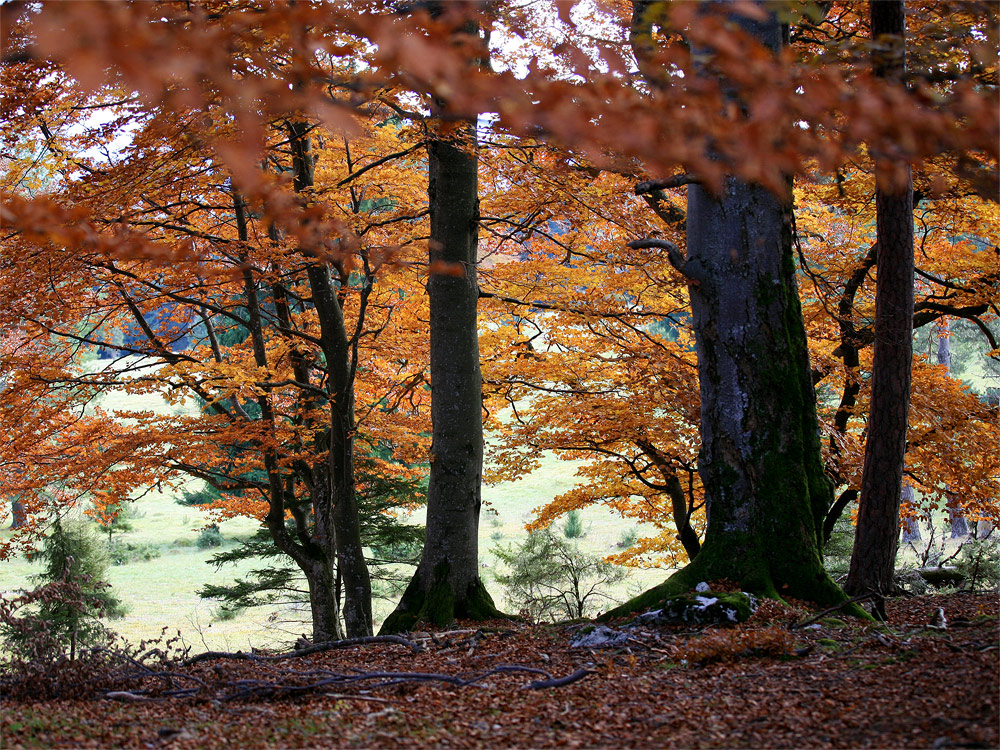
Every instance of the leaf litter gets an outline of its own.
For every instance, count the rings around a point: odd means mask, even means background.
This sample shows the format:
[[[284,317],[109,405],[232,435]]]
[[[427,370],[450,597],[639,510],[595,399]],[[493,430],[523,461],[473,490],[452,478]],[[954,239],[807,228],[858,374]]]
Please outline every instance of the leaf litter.
[[[501,621],[473,624],[446,631],[415,633],[404,639],[370,639],[335,649],[312,646],[299,655],[211,655],[121,672],[111,690],[104,681],[88,696],[45,701],[1,699],[0,744],[3,748],[221,748],[404,747],[483,748],[509,747],[956,748],[998,747],[1000,601],[995,595],[952,594],[890,600],[887,623],[878,625],[830,616],[795,630],[811,614],[801,603],[765,601],[748,623],[727,629],[615,624],[629,635],[624,645],[589,649],[570,646],[581,624],[534,625]],[[947,625],[934,627],[938,608],[945,612]]]

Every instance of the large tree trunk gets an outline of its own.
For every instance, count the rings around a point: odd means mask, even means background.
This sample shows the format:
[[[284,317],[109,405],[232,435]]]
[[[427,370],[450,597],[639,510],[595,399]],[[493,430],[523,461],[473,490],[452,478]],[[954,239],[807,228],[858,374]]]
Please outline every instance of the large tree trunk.
[[[824,570],[821,557],[822,521],[832,500],[832,488],[824,473],[804,327],[795,280],[788,204],[762,187],[728,179],[723,196],[715,197],[699,185],[688,186],[687,257],[681,268],[689,280],[700,377],[702,450],[698,467],[705,487],[708,522],[704,544],[696,558],[664,583],[607,615],[652,606],[665,596],[695,587],[696,583],[726,578],[746,589],[770,597],[786,595],[826,604],[841,603],[846,597]],[[781,45],[781,27],[771,12],[760,24],[734,18],[774,51]]]
[[[478,540],[483,452],[482,395],[477,323],[478,167],[475,122],[463,122],[436,137],[428,146],[431,267],[428,288],[430,309],[430,368],[432,384],[432,440],[425,543],[421,561],[397,608],[383,624],[382,633],[410,630],[416,622],[424,620],[443,626],[456,618],[483,619],[500,615],[479,577]]]
[[[845,589],[855,595],[871,592],[881,595],[894,591],[893,577],[899,537],[899,515],[912,368],[913,273],[913,194],[909,166],[885,161],[876,155],[876,192],[877,278],[871,401],[855,542]],[[905,70],[904,9],[902,0],[885,0],[870,3],[872,37],[887,48],[872,54],[877,75],[901,81]],[[875,612],[884,618],[881,599],[876,600]]]

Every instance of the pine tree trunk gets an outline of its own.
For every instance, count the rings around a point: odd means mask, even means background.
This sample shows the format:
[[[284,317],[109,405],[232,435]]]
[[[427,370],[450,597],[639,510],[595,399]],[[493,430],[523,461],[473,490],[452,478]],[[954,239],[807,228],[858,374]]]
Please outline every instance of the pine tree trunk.
[[[428,146],[431,267],[428,289],[430,309],[430,366],[432,385],[432,439],[425,542],[421,561],[400,602],[381,629],[383,633],[405,631],[423,619],[443,626],[456,618],[479,619],[501,616],[479,577],[478,540],[483,452],[482,396],[477,319],[478,290],[477,275],[478,186],[475,123],[464,122],[432,141]]]
[[[682,269],[689,280],[700,380],[702,449],[698,467],[705,489],[708,521],[704,545],[693,561],[662,584],[610,613],[606,617],[654,605],[665,596],[688,590],[700,582],[727,578],[746,590],[772,597],[786,595],[832,605],[846,598],[824,569],[821,557],[822,522],[832,499],[832,488],[824,473],[804,326],[796,288],[788,204],[761,187],[730,178],[718,199],[699,185],[688,186],[687,257]],[[781,45],[781,27],[770,11],[767,20],[757,24],[739,16],[733,18],[774,51]]]
[[[876,159],[877,184],[876,192],[877,278],[871,401],[855,542],[845,589],[854,596],[872,591],[883,596],[894,591],[893,576],[899,536],[899,514],[912,368],[913,273],[913,193],[909,167]],[[885,0],[870,3],[873,38],[891,48],[873,55],[877,75],[900,80],[905,71],[904,10],[902,0]],[[876,613],[885,616],[881,603],[877,599]]]

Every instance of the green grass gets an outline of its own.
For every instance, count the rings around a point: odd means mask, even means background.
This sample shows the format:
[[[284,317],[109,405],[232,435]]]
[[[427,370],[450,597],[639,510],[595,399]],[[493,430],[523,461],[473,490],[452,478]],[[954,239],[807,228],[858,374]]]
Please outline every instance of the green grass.
[[[153,637],[166,627],[172,636],[179,628],[185,640],[196,648],[236,650],[290,641],[303,629],[278,630],[278,622],[286,616],[276,607],[251,608],[226,621],[213,618],[218,602],[201,599],[195,592],[207,582],[223,583],[254,566],[252,562],[217,570],[205,562],[220,549],[200,550],[194,545],[200,531],[210,520],[195,508],[176,504],[173,493],[154,491],[134,503],[133,530],[116,536],[121,541],[156,545],[162,555],[158,558],[109,567],[108,581],[130,610],[125,618],[108,623],[130,641]],[[488,504],[480,526],[481,575],[501,608],[511,612],[515,607],[504,599],[502,589],[495,583],[493,573],[498,563],[491,550],[497,543],[490,536],[501,531],[504,545],[522,541],[527,535],[523,525],[531,519],[533,510],[574,485],[575,464],[546,456],[539,471],[523,480],[484,488],[484,497]],[[608,555],[614,551],[623,530],[636,526],[633,521],[616,518],[602,508],[591,508],[581,511],[587,533],[579,541],[584,550]],[[22,556],[4,562],[2,590],[10,591],[30,586],[30,577],[39,570]],[[256,523],[250,519],[233,519],[219,524],[225,543],[222,549],[228,548],[255,532]],[[635,569],[617,595],[624,600],[631,593],[663,580],[665,571]],[[375,600],[375,618],[380,622],[390,612],[394,602]],[[423,521],[419,514],[411,519],[415,524]],[[0,536],[11,535],[5,528]]]
[[[202,511],[175,503],[183,488],[162,491],[152,490],[137,498],[132,507],[131,530],[116,536],[120,541],[153,545],[159,549],[161,557],[109,568],[108,579],[129,610],[126,617],[108,624],[131,642],[158,636],[165,627],[172,636],[180,629],[184,640],[198,650],[204,648],[234,650],[289,642],[309,627],[285,621],[303,618],[278,607],[251,608],[223,621],[213,617],[219,602],[201,599],[196,593],[205,583],[224,583],[255,566],[252,561],[218,570],[205,562],[220,549],[199,550],[195,545],[200,530],[212,521]],[[495,534],[503,534],[502,545],[517,544],[526,538],[525,524],[533,518],[533,511],[577,484],[575,473],[580,464],[545,455],[538,470],[520,480],[483,488],[484,510],[480,526],[481,575],[502,610],[516,611],[493,579],[497,561],[492,552]],[[633,521],[619,518],[601,507],[581,510],[585,534],[579,541],[583,550],[604,555],[618,551],[616,545],[624,530],[637,527]],[[118,390],[101,397],[100,406],[110,411],[197,412],[194,402],[172,407],[156,394],[131,395]],[[29,587],[39,569],[22,556],[3,562],[0,592],[9,592]],[[632,569],[627,583],[615,593],[621,600],[664,579],[666,571]],[[255,532],[257,524],[251,519],[233,519],[219,524],[227,549]],[[376,599],[373,606],[377,626],[391,611],[395,602]],[[411,517],[413,523],[423,523],[422,512]],[[104,362],[88,362],[88,370],[108,363]],[[10,537],[10,530],[2,529],[0,538]]]

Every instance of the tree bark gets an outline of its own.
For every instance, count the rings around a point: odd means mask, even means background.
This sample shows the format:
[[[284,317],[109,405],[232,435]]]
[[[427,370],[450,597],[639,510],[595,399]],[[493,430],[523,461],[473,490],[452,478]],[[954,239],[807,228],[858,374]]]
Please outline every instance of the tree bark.
[[[21,501],[14,499],[11,504],[11,514],[12,516],[10,529],[15,530],[21,528],[26,521],[26,510],[24,505]]]
[[[945,367],[946,371],[950,373],[951,369],[950,327],[948,316],[943,316],[937,322],[936,329],[938,338],[937,343],[937,364]]]
[[[325,466],[316,467],[314,483],[327,484],[326,488],[314,486],[313,493],[329,492],[329,502],[314,502],[316,533],[324,540],[332,534],[344,593],[344,617],[348,638],[362,637],[373,634],[370,578],[363,552],[354,474],[354,434],[356,429],[354,406],[354,388],[351,363],[351,349],[342,311],[331,277],[328,262],[316,261],[308,269],[312,299],[318,313],[322,343],[328,371],[326,386],[330,401],[330,420],[327,435],[329,451]]]
[[[309,593],[310,609],[313,629],[312,636],[312,643],[321,643],[343,639],[344,635],[340,620],[340,605],[335,588],[335,576],[331,555],[310,560],[301,567],[305,575]]]
[[[311,296],[320,327],[320,341],[327,374],[323,385],[329,422],[325,425],[317,423],[316,448],[321,457],[314,462],[303,460],[284,468],[277,448],[265,448],[264,462],[269,484],[269,510],[265,521],[276,546],[295,561],[307,579],[315,643],[347,637],[362,637],[372,635],[371,584],[361,542],[359,513],[355,493],[354,456],[355,419],[352,350],[336,288],[327,260],[309,260],[306,270]],[[288,126],[295,192],[304,195],[314,184],[313,162],[307,122],[291,122]],[[257,285],[249,266],[244,270],[245,294],[256,365],[268,367]],[[273,290],[279,330],[291,324],[284,289],[278,284]],[[234,198],[240,240],[247,240],[246,215],[241,198]],[[295,353],[290,358],[297,380],[309,384],[310,370]],[[262,418],[275,426],[276,418],[268,393],[258,397]],[[337,579],[343,583],[345,628],[341,628]],[[295,498],[297,484],[307,498],[307,509]],[[286,528],[286,514],[290,512],[296,527],[293,535]],[[275,228],[269,233],[274,241],[280,236]]]
[[[894,590],[893,576],[899,536],[899,514],[912,370],[912,326],[914,302],[913,193],[909,166],[889,162],[876,156],[877,270],[874,350],[872,372],[871,401],[856,536],[845,588],[852,596],[867,593],[888,594]],[[874,68],[879,76],[901,81],[905,70],[904,8],[902,0],[885,0],[870,3],[872,37],[887,48],[873,53]],[[876,600],[876,614],[885,617],[880,600]]]
[[[462,121],[450,126],[438,121],[438,134],[428,145],[430,236],[430,275],[427,287],[430,307],[430,367],[432,386],[432,439],[425,542],[420,563],[396,609],[382,626],[382,634],[410,630],[419,620],[444,625],[458,618],[475,620],[501,616],[479,577],[478,542],[483,453],[482,392],[477,325],[478,177],[478,161],[475,121]]]
[[[906,518],[903,524],[903,528],[901,541],[904,545],[912,542],[920,541],[922,537],[918,520],[911,516]],[[901,500],[904,505],[911,505],[914,503],[914,491],[912,485],[904,480],[902,488],[902,496]]]
[[[826,604],[842,603],[846,597],[824,570],[821,557],[822,522],[832,499],[832,488],[824,473],[811,375],[795,276],[788,197],[778,198],[764,188],[728,178],[723,195],[715,197],[697,183],[688,186],[687,255],[683,269],[689,280],[700,380],[702,449],[698,466],[705,489],[708,522],[704,544],[696,558],[662,584],[605,616],[655,605],[663,597],[689,589],[700,582],[728,578],[747,590],[771,597],[786,595]],[[733,19],[775,52],[780,48],[781,26],[768,9],[767,19],[758,23],[740,16]]]
[[[941,317],[937,323],[936,328],[938,337],[936,358],[938,366],[943,366],[950,374],[951,364],[950,331],[948,317]],[[969,535],[970,527],[959,504],[955,502],[948,507],[950,532],[951,538],[963,538]],[[948,495],[950,500],[957,500],[949,491]]]
[[[324,465],[314,467],[312,481],[315,540],[326,548],[335,550],[338,571],[343,583],[344,603],[343,612],[347,638],[372,636],[371,582],[362,546],[354,473],[354,436],[355,432],[354,389],[351,344],[339,298],[326,260],[315,260],[307,269],[313,303],[319,320],[321,343],[327,366],[326,390],[329,395],[329,427],[326,435],[329,451]],[[293,156],[294,189],[301,194],[314,185],[313,161],[307,122],[289,123],[289,141]]]

